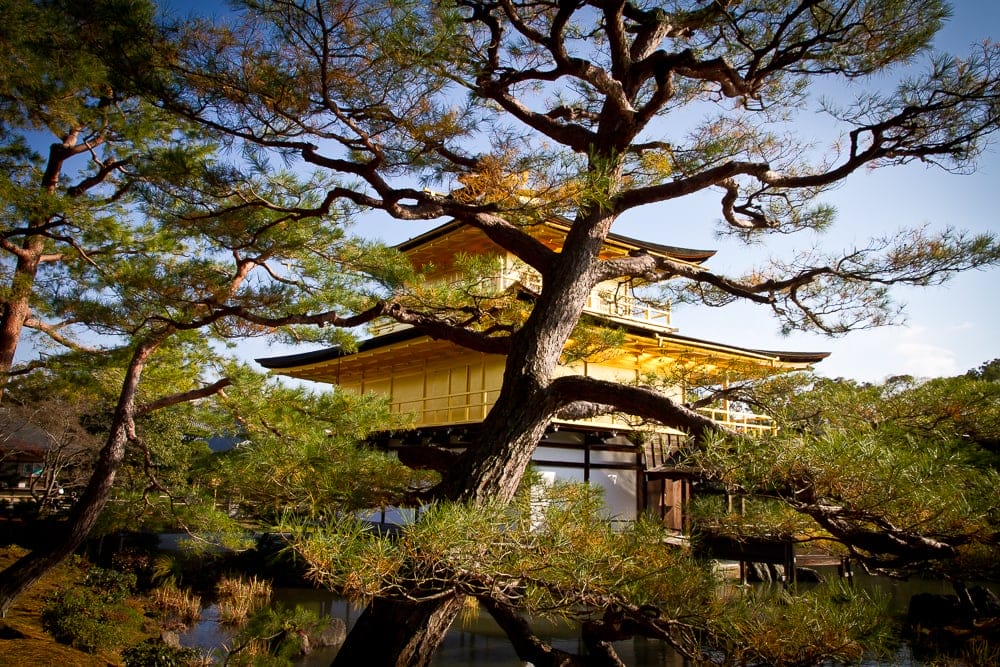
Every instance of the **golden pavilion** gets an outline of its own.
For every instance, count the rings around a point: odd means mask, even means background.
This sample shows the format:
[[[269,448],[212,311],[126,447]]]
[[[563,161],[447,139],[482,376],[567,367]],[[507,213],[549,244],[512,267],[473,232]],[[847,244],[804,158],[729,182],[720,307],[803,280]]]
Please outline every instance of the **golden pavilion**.
[[[392,411],[408,416],[409,429],[378,435],[373,444],[397,453],[405,463],[409,452],[430,445],[460,450],[475,446],[478,429],[499,393],[506,357],[473,351],[446,340],[435,339],[408,325],[381,322],[369,328],[372,335],[349,352],[338,347],[256,360],[277,374],[329,384],[360,393],[374,392],[388,398]],[[603,283],[594,287],[583,312],[587,320],[618,330],[620,344],[591,358],[568,357],[558,372],[634,384],[651,375],[677,379],[667,390],[676,401],[690,400],[686,377],[715,378],[720,385],[749,376],[760,377],[809,368],[829,354],[752,349],[679,335],[668,308],[641,298],[642,285],[630,280]],[[610,517],[629,521],[645,511],[657,514],[670,529],[685,530],[690,484],[672,465],[671,455],[685,434],[663,426],[640,423],[618,413],[581,420],[554,420],[536,450],[532,462],[544,480],[582,481],[601,486]],[[480,255],[498,258],[497,285],[529,299],[541,286],[540,276],[472,226],[454,220],[396,246],[417,268],[429,266],[428,280],[445,279],[455,273],[455,257]],[[613,234],[607,240],[601,257],[625,256],[640,252],[698,265],[712,257],[715,252],[660,245]],[[707,412],[716,420],[736,430],[771,432],[770,420],[724,402]],[[531,227],[534,237],[558,251],[569,228],[565,222],[549,221]]]

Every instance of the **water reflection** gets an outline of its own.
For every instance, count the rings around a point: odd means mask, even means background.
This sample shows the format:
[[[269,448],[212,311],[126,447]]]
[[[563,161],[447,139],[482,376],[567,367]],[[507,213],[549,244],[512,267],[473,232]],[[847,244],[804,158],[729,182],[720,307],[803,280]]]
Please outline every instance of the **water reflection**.
[[[504,633],[488,614],[472,609],[459,616],[432,662],[434,667],[480,667],[525,665],[518,658]],[[362,610],[349,604],[326,591],[294,588],[275,588],[271,600],[288,608],[300,606],[313,612],[320,617],[342,618],[349,630]],[[901,613],[906,609],[910,596],[920,592],[947,594],[954,592],[946,582],[922,580],[898,581],[857,575],[855,585],[878,591],[889,598],[889,608]],[[664,642],[641,638],[615,644],[622,661],[631,667],[684,667],[687,663]],[[218,624],[218,609],[210,606],[203,613],[201,621],[180,639],[184,645],[208,649],[217,649],[231,642],[232,633],[226,626]],[[533,623],[533,629],[556,648],[576,653],[582,652],[578,630],[569,623]],[[327,667],[335,656],[337,648],[317,648],[298,663],[304,667]],[[904,644],[888,664],[914,667],[921,665]],[[861,665],[887,664],[867,661]]]
[[[526,664],[519,659],[504,633],[489,615],[472,609],[456,620],[432,662],[433,667],[463,667],[518,666]],[[322,617],[342,618],[350,629],[362,610],[323,590],[288,588],[275,588],[272,595],[272,602],[290,608],[300,606]],[[616,643],[616,649],[625,663],[634,667],[682,667],[685,663],[666,643],[642,638]],[[218,609],[213,605],[204,610],[200,621],[180,638],[184,646],[206,649],[218,649],[232,642],[232,630],[218,622]],[[571,623],[546,622],[534,624],[536,631],[556,648],[572,652],[583,652],[578,631]],[[303,667],[328,667],[336,654],[337,647],[316,649],[297,663]]]
[[[433,667],[479,667],[523,665],[502,630],[489,615],[472,609],[456,620],[432,662]],[[361,610],[323,591],[296,589],[276,589],[272,599],[288,607],[301,606],[319,615],[343,618],[349,630]],[[683,661],[665,643],[642,638],[617,644],[616,648],[626,664],[636,667],[682,667]],[[545,622],[535,624],[536,631],[556,648],[567,651],[582,652],[578,630],[568,622]],[[306,667],[327,667],[337,651],[333,649],[318,649],[304,659],[301,664]]]

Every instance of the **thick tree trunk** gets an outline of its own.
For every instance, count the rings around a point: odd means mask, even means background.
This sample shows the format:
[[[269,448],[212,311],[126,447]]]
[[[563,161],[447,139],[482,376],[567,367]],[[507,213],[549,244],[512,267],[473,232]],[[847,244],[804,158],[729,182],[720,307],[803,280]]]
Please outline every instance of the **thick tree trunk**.
[[[17,261],[0,317],[0,400],[3,395],[13,363],[21,332],[25,322],[31,314],[31,299],[38,270],[45,247],[45,239],[37,234],[26,237],[20,249],[16,251]],[[51,196],[57,189],[63,164],[74,153],[77,136],[75,131],[69,133],[64,141],[51,144],[47,163],[40,184],[40,190]],[[40,221],[31,221],[30,226],[36,226]]]
[[[535,449],[556,409],[535,375],[515,372],[509,372],[498,399],[484,424],[485,438],[477,444],[473,455],[460,457],[449,471],[442,485],[442,496],[453,501],[480,504],[490,501],[509,502],[515,495]],[[444,600],[425,602],[418,606],[401,602],[382,600],[372,603],[358,620],[332,667],[345,667],[362,664],[384,667],[408,667],[428,664],[458,611],[453,597]],[[531,346],[534,354],[556,345],[560,351],[565,339],[557,341],[550,338],[542,344]]]
[[[500,393],[483,425],[484,438],[457,460],[447,473],[440,487],[440,496],[448,500],[478,505],[487,502],[509,502],[515,495],[535,449],[552,417],[560,408],[548,388],[567,340],[579,318],[591,288],[590,275],[611,224],[611,218],[596,216],[594,220],[574,227],[569,236],[579,251],[560,255],[560,262],[544,277],[545,287],[523,328],[513,337]],[[332,667],[348,667],[364,656],[364,664],[388,667],[424,666],[444,637],[457,610],[450,611],[450,599],[420,604],[418,616],[408,603],[378,600],[380,610],[366,609],[353,628]],[[373,660],[366,651],[376,650],[379,657]],[[420,655],[413,653],[413,646],[420,647]]]
[[[428,665],[461,607],[462,597],[454,596],[420,603],[386,600],[377,600],[371,603],[359,618],[333,663],[333,667],[348,667],[361,664],[377,667],[420,667]],[[459,461],[466,466],[450,470],[449,479],[453,481],[446,489],[446,495],[450,500],[478,503],[491,499],[506,502],[512,498],[529,463],[535,446],[542,436],[549,419],[538,401],[498,401],[483,429],[492,436],[480,446],[499,454],[488,457],[475,457],[474,461]]]
[[[372,667],[428,667],[436,650],[462,607],[464,598],[460,596],[450,596],[425,602],[412,602],[376,600],[369,604],[357,621],[337,655],[333,664],[337,667],[364,665]]]
[[[419,603],[376,599],[359,618],[333,663],[333,667],[347,667],[362,664],[378,667],[411,667],[428,665],[461,607],[462,597],[456,596]],[[491,499],[507,502],[512,498],[529,463],[535,446],[543,434],[548,418],[538,401],[528,401],[519,409],[520,402],[498,401],[483,430],[491,434],[490,440],[479,445],[500,454],[488,457],[475,457],[475,464],[452,470],[449,479],[454,480],[446,489],[446,495],[450,500],[478,503]],[[535,406],[535,410],[527,410],[528,405]]]
[[[480,504],[488,500],[506,502],[512,499],[529,464],[535,447],[543,435],[554,409],[545,398],[543,389],[531,378],[522,375],[505,382],[498,399],[485,422],[483,432],[488,435],[475,447],[476,455],[460,458],[448,473],[441,496],[453,501]],[[359,664],[381,667],[407,667],[427,665],[461,607],[461,598],[450,597],[418,604],[380,599],[372,603],[359,618],[334,662],[332,667],[348,667]]]
[[[146,362],[159,343],[153,342],[138,346],[132,357],[114,414],[109,434],[85,491],[72,510],[64,533],[55,537],[48,545],[30,552],[0,573],[0,617],[5,617],[8,610],[17,597],[32,586],[46,573],[75,551],[88,536],[108,499],[117,470],[123,459],[133,426],[136,391]]]
[[[33,290],[44,240],[36,236],[28,239],[22,247],[9,288],[9,293],[0,313],[0,399],[2,399],[14,361],[21,333],[25,322],[31,315],[30,297]]]

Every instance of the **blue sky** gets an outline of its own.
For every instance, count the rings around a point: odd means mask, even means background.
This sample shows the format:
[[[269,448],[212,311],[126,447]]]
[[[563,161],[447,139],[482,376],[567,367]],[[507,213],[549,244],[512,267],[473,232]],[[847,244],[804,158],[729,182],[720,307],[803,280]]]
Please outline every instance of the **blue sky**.
[[[906,305],[906,324],[856,332],[835,339],[816,334],[781,335],[776,321],[762,308],[749,305],[712,309],[688,307],[677,312],[674,320],[683,334],[763,348],[831,351],[831,356],[816,367],[822,375],[878,382],[888,376],[904,374],[926,377],[957,374],[1000,356],[1000,268],[965,273],[938,287],[898,289],[893,294]],[[838,209],[838,223],[823,239],[824,246],[833,249],[846,247],[875,235],[924,224],[1000,234],[997,192],[1000,188],[1000,136],[982,156],[974,175],[956,175],[920,164],[852,174],[842,186],[824,198]],[[968,53],[972,44],[989,38],[1000,39],[1000,3],[995,0],[956,0],[952,19],[937,37],[936,47],[960,55]],[[734,244],[720,242],[706,225],[698,225],[699,233],[684,238],[659,241],[719,250],[709,265],[738,269],[744,256]],[[717,198],[692,202],[685,214],[697,219],[719,218]],[[638,216],[616,230],[640,237],[656,223]]]
[[[758,348],[830,351],[832,356],[816,368],[823,375],[875,381],[900,373],[926,377],[961,373],[1000,356],[1000,268],[963,274],[940,287],[896,289],[895,296],[906,305],[906,324],[856,332],[834,339],[815,334],[780,335],[777,322],[762,308],[746,305],[716,309],[688,307],[674,313],[681,334]],[[825,199],[838,208],[838,224],[822,241],[828,249],[845,248],[875,235],[924,224],[1000,233],[996,193],[1000,188],[1000,149],[995,142],[981,158],[976,174],[959,176],[919,164],[855,174]],[[711,222],[719,217],[718,196],[697,197],[669,210],[672,219],[698,222],[670,227],[663,224],[664,210],[655,208],[621,221],[614,231],[663,243],[719,250],[709,266],[739,272],[750,258],[735,245],[715,239]],[[966,54],[974,42],[1000,37],[1000,3],[995,0],[955,0],[953,18],[938,36],[936,47],[957,54]],[[393,244],[424,230],[387,221],[368,226],[364,232]],[[222,4],[217,0],[169,0],[163,4],[181,13],[188,11],[210,14]],[[256,351],[256,355],[281,354],[285,348]]]
[[[757,348],[832,352],[829,358],[816,366],[819,374],[878,382],[889,376],[907,374],[925,378],[962,373],[1000,355],[1000,268],[961,274],[940,287],[897,289],[893,295],[906,305],[904,324],[856,332],[837,338],[816,334],[781,335],[778,324],[767,309],[747,304],[716,309],[691,306],[676,310],[674,320],[682,334]],[[957,175],[920,164],[858,172],[823,199],[838,208],[837,224],[821,239],[822,247],[831,251],[861,244],[873,235],[890,234],[902,228],[925,225],[1000,233],[996,193],[1000,186],[1000,137],[996,137],[972,175]],[[665,210],[650,209],[620,222],[615,232],[670,244],[718,250],[708,266],[739,273],[753,260],[771,253],[767,249],[749,256],[743,248],[715,237],[712,222],[720,218],[718,193],[705,193]],[[1000,36],[1000,3],[995,0],[957,0],[952,19],[937,37],[936,48],[960,55],[968,54],[972,43]],[[666,235],[662,221],[665,214],[682,221],[693,220],[697,224],[677,224],[676,234]],[[808,132],[825,121],[807,116]],[[793,242],[780,241],[785,253],[798,249]],[[836,95],[836,89],[824,89],[824,95]]]

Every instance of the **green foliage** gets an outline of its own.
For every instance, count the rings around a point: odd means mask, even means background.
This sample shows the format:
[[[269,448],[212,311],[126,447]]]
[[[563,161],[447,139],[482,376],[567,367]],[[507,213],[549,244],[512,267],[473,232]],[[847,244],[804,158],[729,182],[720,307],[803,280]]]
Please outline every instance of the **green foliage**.
[[[77,347],[80,327],[64,322],[69,315],[59,304],[94,272],[106,271],[149,242],[149,229],[135,213],[139,190],[162,182],[153,169],[160,151],[202,151],[205,143],[161,110],[138,99],[129,88],[125,68],[128,63],[143,62],[147,69],[159,39],[153,22],[154,4],[144,1],[99,0],[93,3],[68,0],[40,3],[27,0],[3,0],[2,14],[11,18],[2,27],[5,60],[13,65],[0,79],[0,158],[11,177],[0,184],[3,234],[10,242],[0,275],[3,281],[0,296],[4,303],[25,306],[44,321],[30,324],[42,334],[40,345]],[[16,344],[20,333],[11,333],[2,343],[5,349]],[[44,156],[28,148],[50,141]],[[25,323],[19,320],[7,331],[15,332]]]
[[[717,617],[710,632],[705,635],[705,649],[710,656],[714,650],[725,657],[709,663],[728,665],[809,666],[829,661],[853,663],[884,651],[891,641],[886,600],[873,597],[862,589],[836,581],[809,590],[793,593],[784,588],[753,588],[731,597],[724,613]]]
[[[319,630],[323,623],[316,613],[299,606],[289,609],[277,604],[259,609],[253,613],[235,638],[236,645],[240,647],[249,647],[254,644],[265,649],[252,651],[230,651],[227,664],[242,665],[257,667],[290,667],[295,659],[302,655],[304,636],[314,634]]]
[[[526,615],[592,621],[640,609],[645,618],[668,619],[660,632],[679,648],[712,664],[736,665],[745,664],[806,665],[827,657],[851,662],[880,648],[886,640],[884,601],[872,598],[864,591],[834,584],[794,593],[782,590],[728,589],[707,564],[694,561],[685,550],[667,545],[662,527],[642,520],[625,527],[616,527],[604,518],[600,494],[586,485],[562,484],[521,494],[513,506],[469,507],[445,503],[435,505],[399,536],[379,537],[349,517],[323,528],[308,524],[283,526],[296,534],[294,546],[311,565],[313,578],[353,598],[435,595],[450,588],[478,598],[501,599]]]
[[[860,384],[852,381],[815,378],[807,390],[786,394],[777,410],[777,418],[788,428],[815,433],[837,430],[875,432],[886,442],[901,442],[914,439],[933,441],[973,464],[997,464],[1000,453],[1000,385],[970,371],[966,375],[922,381],[908,376],[891,378],[882,384]]]
[[[120,601],[110,602],[102,593],[90,588],[70,588],[48,600],[42,614],[42,626],[59,642],[92,653],[120,646],[131,634],[137,631],[141,624],[141,617],[138,612]]]
[[[150,638],[134,646],[125,649],[122,653],[122,658],[126,667],[188,667],[199,654],[195,649],[180,647],[174,647],[167,644],[159,638]]]
[[[966,373],[967,377],[984,380],[991,382],[996,382],[1000,381],[1000,359],[995,359],[984,363],[976,369],[971,370]]]
[[[167,587],[174,587],[179,586],[182,582],[185,569],[190,565],[184,561],[183,555],[158,554],[152,562],[151,571],[151,578],[153,582]]]
[[[791,538],[802,540],[825,535],[815,524],[812,519],[777,499],[755,496],[748,497],[743,495],[733,498],[732,509],[724,496],[704,493],[692,497],[689,509],[696,540],[705,533],[730,535]],[[819,548],[835,549],[835,545],[826,544],[822,541],[815,545]]]
[[[643,520],[618,530],[603,518],[600,494],[587,485],[558,485],[524,494],[513,507],[494,505],[477,508],[445,503],[434,505],[398,537],[378,537],[362,524],[348,517],[322,528],[306,524],[290,524],[282,527],[297,534],[292,544],[310,565],[312,577],[352,598],[366,599],[378,595],[390,595],[407,581],[424,582],[429,596],[440,586],[452,587],[471,595],[482,595],[494,587],[514,594],[518,607],[533,613],[584,617],[626,599],[635,604],[649,604],[697,616],[715,581],[711,573],[679,550],[664,548],[662,529]]]
[[[95,567],[88,572],[83,584],[94,590],[99,596],[102,601],[109,604],[120,603],[136,591],[137,578],[134,573],[122,572],[117,570]]]
[[[782,430],[765,440],[740,437],[725,438],[692,452],[689,462],[729,492],[747,496],[745,514],[727,513],[719,502],[702,501],[696,506],[704,529],[732,534],[769,533],[839,544],[868,559],[869,565],[900,573],[921,571],[951,578],[994,577],[1000,546],[996,539],[1000,518],[996,489],[1000,483],[995,447],[1000,430],[1000,393],[996,384],[969,375],[923,381],[901,376],[878,385],[815,378],[790,393],[771,405]],[[951,545],[949,549],[934,549],[932,545]],[[756,395],[763,401],[770,390]]]
[[[433,474],[411,471],[393,458],[357,444],[372,432],[400,427],[405,416],[389,415],[383,399],[340,392],[321,394],[286,387],[244,366],[221,363],[202,340],[180,337],[169,342],[150,363],[141,396],[150,402],[165,394],[189,390],[202,384],[199,372],[209,366],[226,375],[232,383],[224,395],[174,405],[145,414],[136,420],[137,442],[127,450],[116,478],[112,501],[105,506],[95,533],[104,535],[121,529],[188,530],[201,536],[191,541],[192,548],[221,544],[242,550],[248,546],[245,521],[268,522],[286,512],[312,513],[395,504],[434,479]],[[10,389],[11,398],[25,403],[28,409],[58,400],[76,400],[73,415],[99,438],[106,437],[116,384],[121,382],[120,360],[114,355],[91,359],[84,370],[82,358],[69,355],[55,359],[49,369],[17,379]],[[209,437],[230,437],[241,444],[235,450],[214,454],[208,447]]]
[[[237,434],[241,441],[235,449],[213,457],[209,466],[197,472],[196,479],[200,485],[217,491],[219,498],[229,496],[238,501],[245,516],[272,522],[285,513],[302,516],[319,515],[396,504],[434,479],[432,475],[409,469],[390,456],[358,444],[371,432],[392,429],[398,416],[389,415],[383,399],[338,391],[320,394],[285,387],[271,380],[231,374],[237,381],[221,405],[238,426]]]
[[[116,382],[120,388],[121,374],[117,367],[121,362],[120,356],[115,354],[104,355],[88,355],[80,353],[53,354],[44,368],[34,372],[12,378],[7,390],[12,402],[27,406],[41,405],[48,398],[59,400],[69,405],[75,405],[82,424],[88,432],[99,437],[107,434],[107,411],[113,403]],[[88,358],[90,363],[85,365]]]

